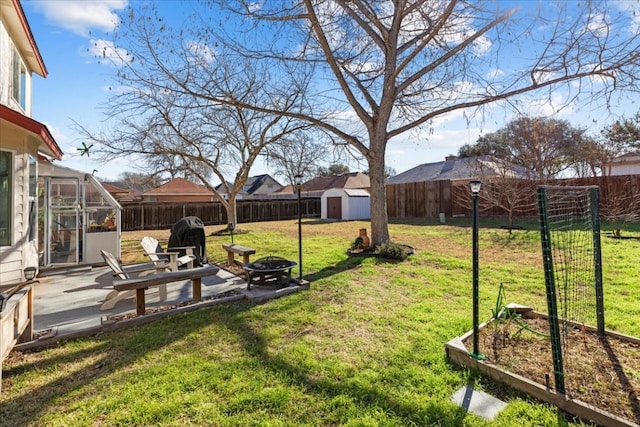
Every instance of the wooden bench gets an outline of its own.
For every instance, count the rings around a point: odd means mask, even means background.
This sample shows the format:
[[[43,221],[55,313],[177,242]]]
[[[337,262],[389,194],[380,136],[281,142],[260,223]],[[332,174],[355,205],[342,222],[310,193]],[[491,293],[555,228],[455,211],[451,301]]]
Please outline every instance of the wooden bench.
[[[164,262],[153,263],[152,265],[140,265],[122,266],[112,253],[102,250],[100,250],[102,256],[105,261],[112,271],[114,276],[122,280],[126,280],[135,277],[143,277],[149,274],[158,273],[167,271],[168,264]],[[114,289],[106,295],[105,302],[101,305],[100,310],[106,310],[113,309],[118,302],[135,294],[134,290],[123,292]],[[166,284],[161,284],[158,289],[161,302],[166,299]]]
[[[136,313],[139,315],[144,315],[146,310],[145,303],[145,291],[150,287],[164,285],[173,282],[185,280],[192,280],[192,301],[202,301],[201,290],[201,278],[214,275],[219,271],[219,267],[211,265],[190,269],[160,273],[143,277],[120,280],[114,283],[114,289],[118,291],[126,291],[135,290],[136,294]]]
[[[255,254],[256,250],[251,248],[235,244],[223,244],[222,247],[227,251],[228,259],[228,265],[232,265],[236,262],[235,259],[235,254],[241,255],[243,258],[242,264],[247,264],[251,261],[249,259],[250,255]]]

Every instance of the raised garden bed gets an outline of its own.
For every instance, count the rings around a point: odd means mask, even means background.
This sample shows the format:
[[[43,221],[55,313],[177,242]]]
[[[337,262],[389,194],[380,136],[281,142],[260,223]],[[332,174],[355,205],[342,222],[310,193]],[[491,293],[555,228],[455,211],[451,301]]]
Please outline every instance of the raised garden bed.
[[[524,330],[517,323],[501,320],[480,324],[478,341],[480,353],[486,356],[486,360],[478,360],[471,357],[473,330],[450,341],[445,346],[449,359],[460,366],[477,369],[488,376],[526,393],[539,400],[550,403],[573,415],[602,425],[613,426],[640,426],[640,339],[608,331],[602,339],[591,326],[575,325],[569,332],[569,340],[573,343],[565,359],[565,377],[566,395],[555,392],[551,347],[549,338],[545,336],[549,330],[546,315],[529,310],[522,319],[532,331]]]

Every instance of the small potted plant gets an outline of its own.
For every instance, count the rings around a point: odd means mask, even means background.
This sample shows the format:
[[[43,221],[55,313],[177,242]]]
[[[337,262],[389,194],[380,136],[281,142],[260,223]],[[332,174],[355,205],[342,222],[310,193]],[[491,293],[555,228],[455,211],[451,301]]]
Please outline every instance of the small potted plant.
[[[107,229],[112,230],[116,228],[116,226],[115,213],[113,212],[108,214],[104,221],[104,225]]]

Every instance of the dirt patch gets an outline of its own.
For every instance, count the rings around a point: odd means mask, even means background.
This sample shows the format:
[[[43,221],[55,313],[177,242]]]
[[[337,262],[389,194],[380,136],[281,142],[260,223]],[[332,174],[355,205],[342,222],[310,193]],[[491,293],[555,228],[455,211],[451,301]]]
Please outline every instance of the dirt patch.
[[[246,272],[243,270],[242,266],[238,264],[233,264],[221,263],[216,265],[218,266],[218,267],[235,275],[244,279],[245,280],[247,280]]]
[[[567,344],[563,352],[563,361],[565,376],[565,387],[567,396],[588,403],[605,411],[640,424],[640,344],[609,335],[602,338],[595,333],[582,327],[568,327],[567,332]],[[553,371],[553,362],[548,323],[545,318],[521,319],[527,327],[507,320],[492,324],[479,331],[479,351],[487,357],[487,361],[505,370],[519,375],[544,386],[555,388],[555,381]],[[464,342],[468,350],[473,348],[472,335]]]

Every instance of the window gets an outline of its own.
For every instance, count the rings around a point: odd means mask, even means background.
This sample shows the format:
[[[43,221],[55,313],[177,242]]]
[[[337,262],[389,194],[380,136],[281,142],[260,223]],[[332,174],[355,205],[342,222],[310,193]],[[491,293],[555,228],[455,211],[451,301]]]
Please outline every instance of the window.
[[[15,101],[18,102],[22,109],[26,111],[26,68],[16,48],[13,46],[12,65],[12,96]]]
[[[37,221],[37,162],[36,158],[30,155],[29,158],[29,228],[28,239],[30,242],[36,239]]]
[[[7,151],[0,151],[0,246],[11,246],[12,224],[12,177],[12,153]]]

